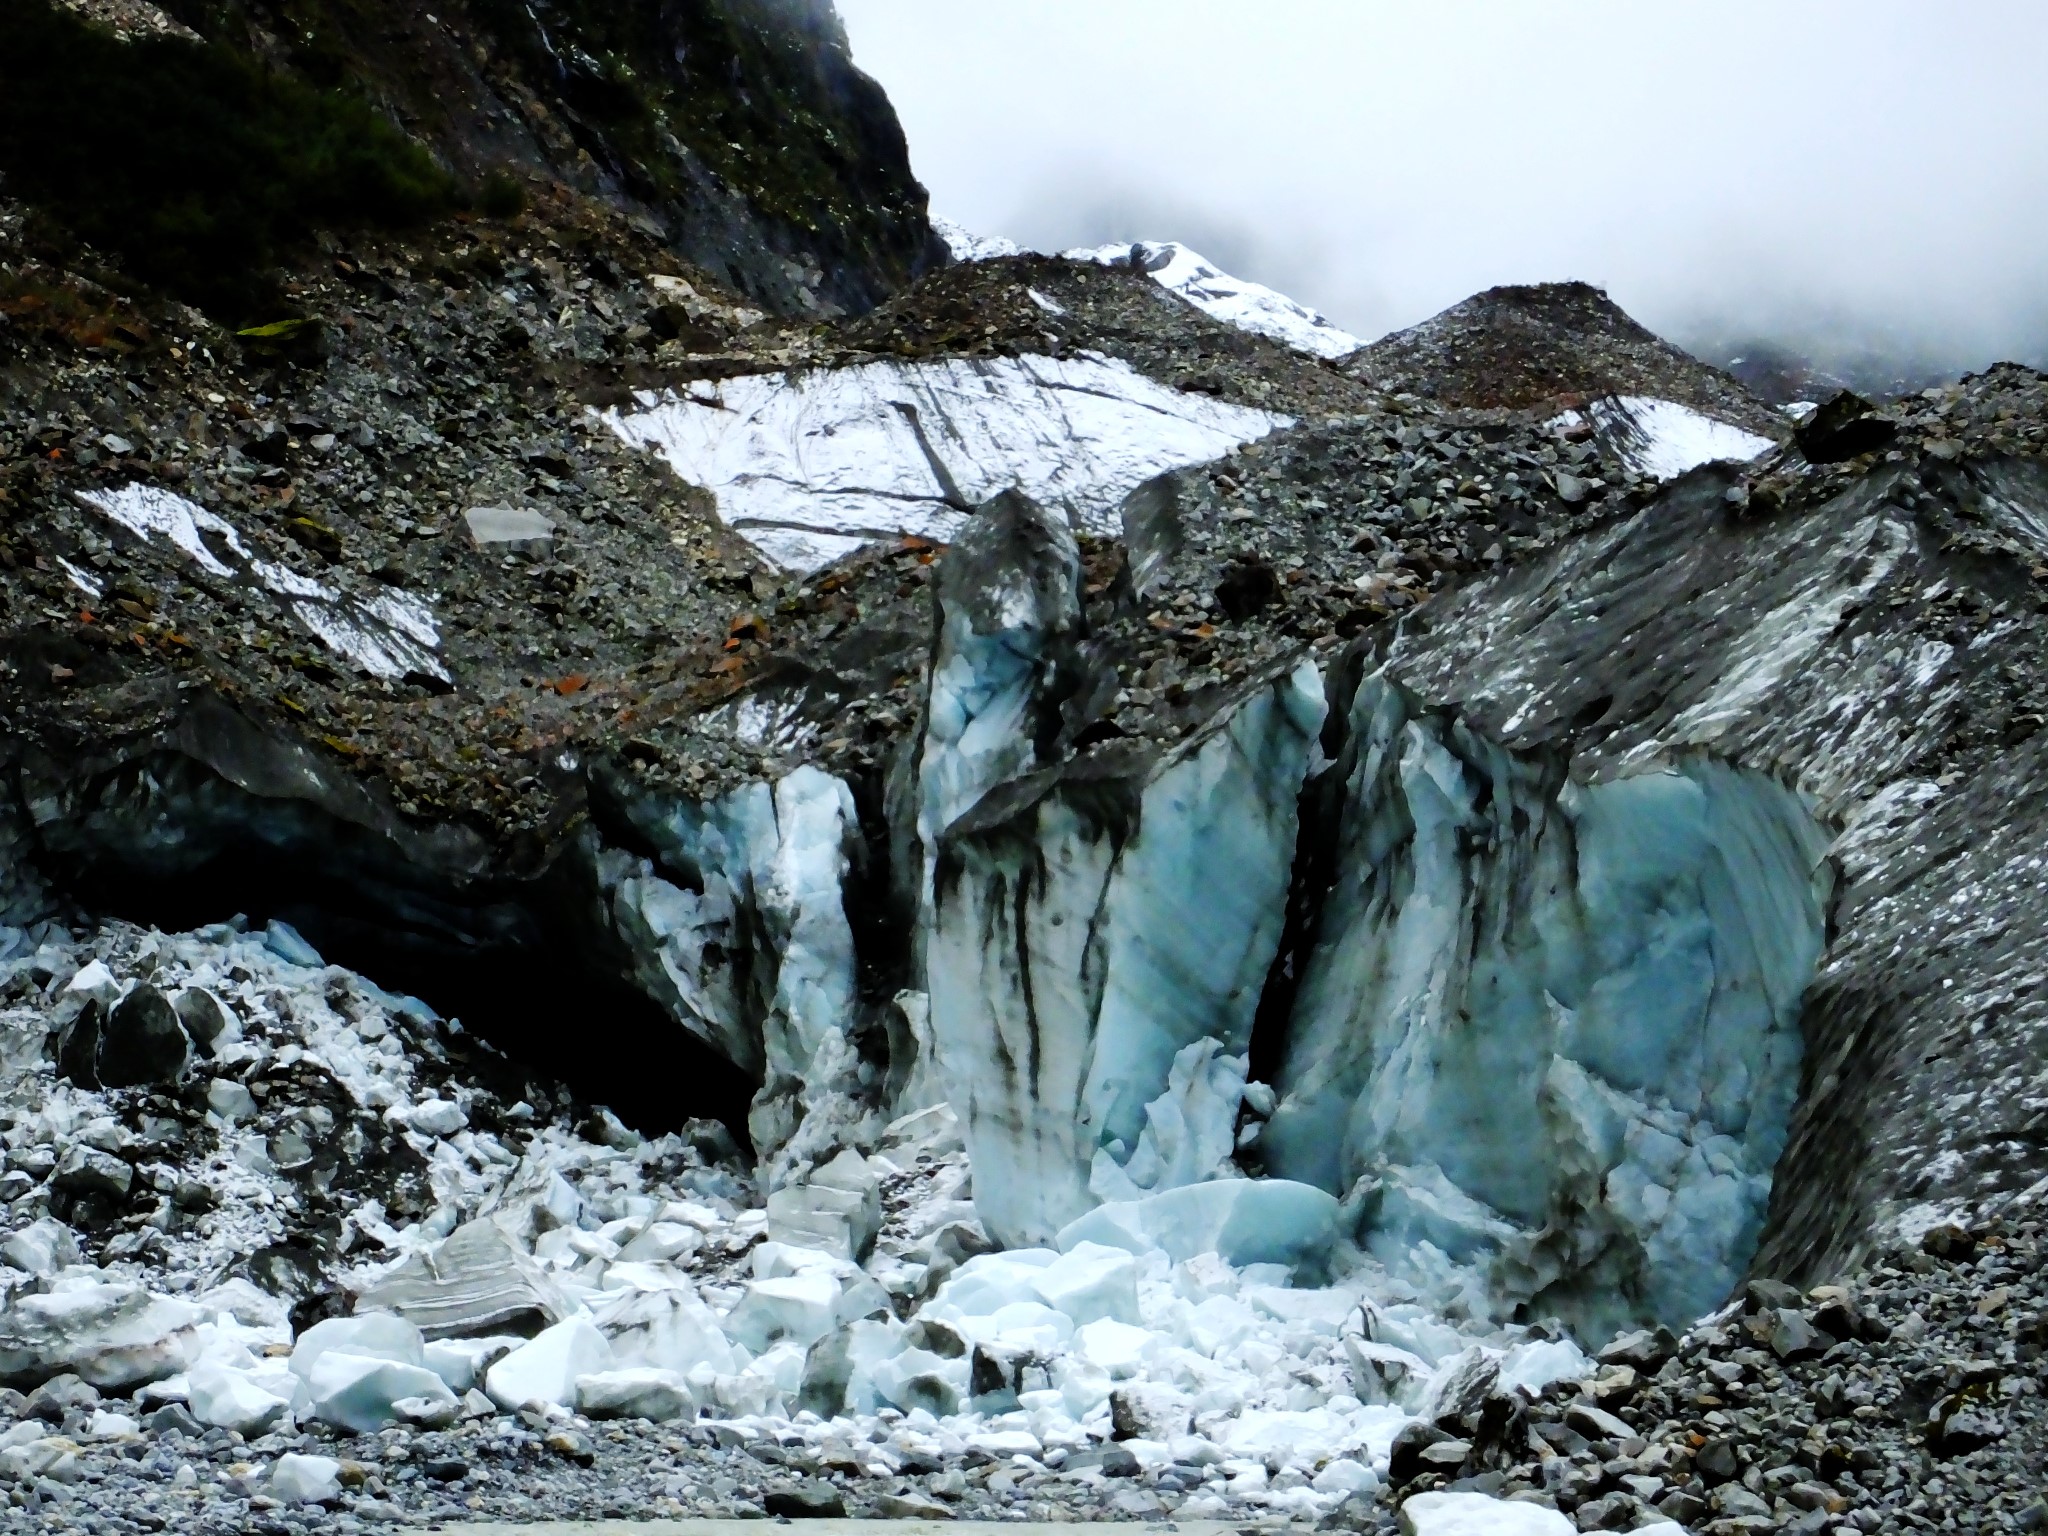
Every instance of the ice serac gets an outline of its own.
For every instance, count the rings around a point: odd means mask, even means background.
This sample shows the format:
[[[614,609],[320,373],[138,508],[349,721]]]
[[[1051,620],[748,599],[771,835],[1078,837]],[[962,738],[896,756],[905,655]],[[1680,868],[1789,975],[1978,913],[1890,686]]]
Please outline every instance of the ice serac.
[[[719,516],[781,566],[805,570],[822,567],[868,541],[911,535],[951,541],[980,502],[1015,486],[1085,529],[1113,533],[1118,502],[1133,486],[1166,469],[1205,462],[1292,419],[1169,388],[1111,357],[1086,354],[872,362],[839,369],[748,375],[690,385],[688,393],[642,394],[638,409],[601,418],[623,441],[658,450],[678,475],[715,493]]]
[[[1367,1247],[1389,1267],[1476,1307],[1560,1315],[1590,1333],[1644,1320],[1681,1323],[1718,1303],[1743,1272],[1757,1240],[1800,1077],[1799,1006],[1823,946],[1831,881],[1824,837],[1800,797],[1774,779],[1699,756],[1588,785],[1570,780],[1562,753],[1512,755],[1447,711],[1426,711],[1378,674],[1355,693],[1334,879],[1297,993],[1278,1084],[1282,1098],[1261,1143],[1272,1172],[1363,1198]]]
[[[932,1037],[974,1161],[976,1206],[991,1231],[1008,1243],[1044,1242],[1098,1201],[1089,1184],[1098,1151],[1107,1154],[1106,1185],[1129,1166],[1170,1084],[1177,1056],[1202,1040],[1229,1057],[1246,1052],[1260,991],[1279,940],[1298,820],[1297,801],[1326,709],[1319,673],[1304,661],[1247,682],[1201,729],[1165,753],[1109,744],[1035,769],[1040,754],[1016,752],[1013,776],[996,779],[999,753],[932,778],[925,816],[937,830],[926,960]],[[994,642],[980,624],[958,632],[944,614],[935,664],[933,722],[941,720],[940,698],[997,698],[1012,719],[1045,695],[1017,662],[1033,653],[1042,611],[1022,603],[983,610],[993,619],[1011,611],[1020,627],[1013,643]],[[1166,1156],[1158,1128],[1141,1171],[1162,1188],[1196,1160]],[[958,760],[927,755],[928,772]]]
[[[710,801],[677,800],[621,790],[620,809],[656,851],[651,860],[608,849],[600,858],[600,878],[616,926],[633,952],[637,978],[681,1023],[761,1081],[748,1122],[756,1149],[772,1161],[829,1150],[858,1083],[858,1057],[849,1038],[857,996],[853,937],[845,906],[845,880],[860,851],[856,806],[845,782],[807,764],[772,784],[756,781]],[[801,1146],[798,1131],[815,1120]]]

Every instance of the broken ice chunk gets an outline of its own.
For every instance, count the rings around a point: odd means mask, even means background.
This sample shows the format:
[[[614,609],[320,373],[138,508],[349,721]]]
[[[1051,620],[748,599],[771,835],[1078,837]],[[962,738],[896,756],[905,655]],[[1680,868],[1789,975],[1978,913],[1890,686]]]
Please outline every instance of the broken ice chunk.
[[[1400,1524],[1404,1536],[1575,1536],[1577,1526],[1566,1516],[1537,1504],[1503,1500],[1475,1492],[1427,1492],[1410,1497],[1401,1505]]]
[[[458,1228],[433,1249],[413,1255],[364,1290],[357,1303],[362,1310],[386,1310],[414,1322],[427,1338],[444,1338],[495,1332],[528,1332],[555,1322],[567,1314],[570,1307],[558,1288],[489,1220],[478,1220]]]
[[[437,1374],[422,1365],[335,1350],[324,1351],[315,1361],[307,1381],[314,1414],[323,1421],[359,1433],[370,1433],[396,1421],[425,1422],[443,1412],[452,1420],[459,1401]]]
[[[291,1398],[259,1385],[250,1372],[206,1361],[191,1368],[187,1375],[188,1407],[200,1423],[251,1437],[268,1432],[291,1416]]]
[[[554,1325],[492,1366],[485,1376],[485,1391],[502,1408],[512,1410],[531,1402],[569,1406],[575,1404],[577,1379],[611,1369],[613,1362],[610,1346],[603,1333],[586,1317],[575,1317]]]
[[[1065,1251],[1096,1243],[1137,1253],[1159,1250],[1179,1261],[1212,1252],[1236,1267],[1260,1263],[1284,1264],[1302,1278],[1323,1269],[1337,1240],[1338,1201],[1324,1190],[1287,1180],[1220,1180],[1173,1189],[1138,1200],[1104,1205],[1062,1228],[1057,1241]]]
[[[477,547],[484,550],[542,553],[550,547],[555,537],[556,525],[552,519],[533,509],[502,506],[478,506],[465,512],[464,519],[472,539]]]

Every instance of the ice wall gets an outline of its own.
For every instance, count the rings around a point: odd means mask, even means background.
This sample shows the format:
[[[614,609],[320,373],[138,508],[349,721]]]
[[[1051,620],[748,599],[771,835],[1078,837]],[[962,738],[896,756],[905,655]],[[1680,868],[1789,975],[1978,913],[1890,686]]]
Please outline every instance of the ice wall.
[[[1263,1152],[1270,1171],[1357,1198],[1367,1249],[1391,1268],[1478,1311],[1554,1313],[1591,1332],[1645,1319],[1680,1322],[1717,1304],[1739,1277],[1754,1246],[1799,1079],[1798,1006],[1823,944],[1830,879],[1822,836],[1797,796],[1774,780],[1704,759],[1588,787],[1569,782],[1559,761],[1512,756],[1446,714],[1423,713],[1377,676],[1360,686],[1349,715],[1356,751],[1338,826],[1337,873],[1295,1001]]]
[[[851,1041],[857,1001],[853,934],[845,911],[844,880],[859,851],[857,817],[851,792],[841,780],[807,765],[771,785],[760,781],[708,802],[628,797],[623,810],[658,852],[653,861],[608,849],[599,858],[600,879],[616,930],[627,941],[641,986],[668,1005],[677,1020],[762,1081],[749,1120],[750,1132],[771,1173],[799,1157],[829,1152],[849,1126],[864,1074]]]
[[[1207,730],[1160,759],[1100,755],[998,786],[949,826],[939,841],[926,969],[939,1064],[974,1157],[976,1206],[992,1233],[1007,1243],[1043,1243],[1097,1203],[1089,1183],[1099,1151],[1120,1168],[1131,1159],[1182,1050],[1205,1039],[1241,1055],[1280,934],[1297,827],[1297,801],[1325,710],[1319,674],[1306,663],[1252,689]],[[1167,1161],[1153,1157],[1153,1178],[1166,1178]]]

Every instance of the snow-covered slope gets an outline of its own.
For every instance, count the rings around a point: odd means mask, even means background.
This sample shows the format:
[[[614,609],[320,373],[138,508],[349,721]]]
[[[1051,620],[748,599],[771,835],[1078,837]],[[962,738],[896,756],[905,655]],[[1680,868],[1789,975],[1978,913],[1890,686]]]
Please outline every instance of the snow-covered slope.
[[[1573,410],[1556,418],[1552,425],[1567,430],[1587,422],[1635,471],[1659,479],[1670,479],[1704,463],[1720,460],[1750,461],[1775,446],[1774,441],[1670,400],[1644,396],[1610,396],[1589,403],[1584,414]]]
[[[1230,275],[1196,252],[1176,242],[1141,241],[1069,249],[1061,253],[1068,259],[1103,264],[1136,264],[1163,287],[1218,320],[1318,357],[1336,359],[1354,352],[1365,343],[1340,329],[1319,313],[1266,286]],[[978,235],[949,220],[932,220],[956,261],[992,260],[1023,254],[1023,248],[1007,238]]]
[[[1109,263],[1134,262],[1164,287],[1217,319],[1316,356],[1333,359],[1345,356],[1363,346],[1362,340],[1339,329],[1319,313],[1266,286],[1232,276],[1187,247],[1174,242],[1143,242],[1073,249],[1062,253],[1071,259]]]
[[[1116,505],[1136,484],[1164,470],[1207,461],[1292,419],[1167,388],[1116,359],[1084,355],[869,363],[839,370],[760,374],[692,385],[687,393],[642,394],[640,409],[603,418],[627,443],[657,448],[682,478],[713,490],[721,517],[780,565],[805,570],[825,565],[867,541],[910,534],[947,541],[976,504],[1012,487],[1061,510],[1082,529],[1113,533]]]

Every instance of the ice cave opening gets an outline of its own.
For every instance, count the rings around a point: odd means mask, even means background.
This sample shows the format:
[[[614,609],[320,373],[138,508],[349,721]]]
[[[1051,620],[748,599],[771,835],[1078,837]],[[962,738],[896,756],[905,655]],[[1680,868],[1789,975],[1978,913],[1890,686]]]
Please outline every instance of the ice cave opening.
[[[306,802],[252,796],[182,759],[159,759],[122,769],[67,798],[63,816],[37,826],[41,870],[60,879],[60,893],[86,912],[181,931],[240,916],[258,931],[275,921],[288,925],[326,963],[346,967],[394,994],[415,997],[486,1045],[465,1068],[517,1096],[524,1081],[610,1110],[631,1128],[649,1136],[681,1129],[692,1119],[720,1120],[744,1148],[753,1082],[629,981],[630,960],[596,915],[598,903],[578,860],[564,856],[531,878],[476,878],[432,865],[392,839],[339,819]]]

